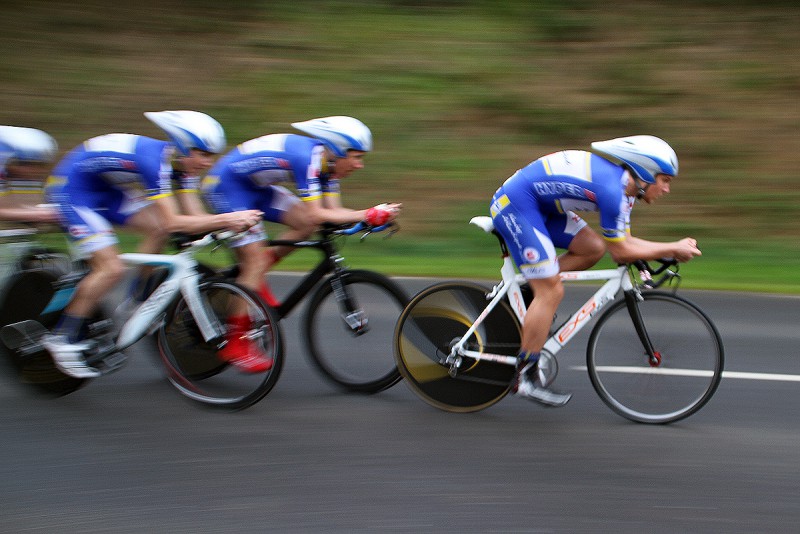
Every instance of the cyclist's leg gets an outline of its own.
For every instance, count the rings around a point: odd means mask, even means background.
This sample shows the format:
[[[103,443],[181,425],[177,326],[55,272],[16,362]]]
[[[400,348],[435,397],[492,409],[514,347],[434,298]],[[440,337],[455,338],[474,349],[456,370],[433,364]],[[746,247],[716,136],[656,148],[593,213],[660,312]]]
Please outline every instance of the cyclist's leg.
[[[519,202],[515,200],[507,203],[494,217],[495,228],[504,238],[510,254],[533,290],[536,297],[529,306],[524,319],[521,352],[539,353],[547,338],[551,321],[563,295],[563,287],[558,276],[559,268],[555,247],[548,232],[548,224],[533,200]]]
[[[282,232],[278,238],[282,240],[301,240],[310,237],[316,229],[316,227],[310,217],[307,206],[296,196],[287,189],[279,186],[273,186],[262,208],[266,220],[281,223],[289,228]],[[293,252],[296,248],[290,247],[276,246],[269,248],[268,259],[269,264],[267,268],[269,269],[284,257]]]
[[[77,246],[82,256],[87,257],[90,271],[78,284],[74,293],[53,331],[53,335],[46,336],[43,340],[43,344],[51,355],[57,367],[66,374],[78,378],[88,378],[101,375],[100,370],[86,363],[86,353],[94,347],[90,341],[83,341],[88,334],[88,322],[98,308],[101,298],[116,286],[125,273],[124,266],[118,256],[116,238],[108,222],[89,208],[70,206],[68,234],[77,241]]]
[[[567,212],[566,216],[551,217],[547,219],[546,224],[547,231],[554,245],[559,248],[566,249],[567,252],[559,256],[559,265],[560,271],[577,271],[589,269],[597,263],[603,256],[606,250],[605,243],[600,235],[586,224],[583,219],[573,212]]]
[[[523,324],[517,378],[514,389],[518,395],[549,405],[559,406],[568,402],[570,395],[553,392],[544,387],[550,381],[542,376],[538,365],[541,351],[548,336],[550,325],[563,296],[563,286],[558,275],[559,267],[555,246],[548,233],[546,222],[534,199],[520,194],[513,201],[501,187],[492,204],[499,207],[493,214],[496,229],[505,239],[509,252],[522,273],[532,287],[535,297],[527,309]]]
[[[306,207],[298,197],[282,186],[272,186],[263,192],[261,197],[258,201],[257,208],[263,212],[265,220],[282,224],[290,227],[278,237],[283,240],[301,240],[310,237],[315,229]],[[279,246],[265,247],[261,247],[258,253],[262,258],[254,258],[254,252],[247,251],[248,259],[252,265],[259,264],[259,270],[251,269],[246,278],[237,280],[257,292],[271,307],[277,308],[280,304],[273,294],[267,282],[267,275],[274,265],[294,251],[295,247]],[[268,237],[263,233],[263,240]]]
[[[154,205],[149,204],[124,219],[123,225],[141,234],[141,238],[137,247],[138,252],[157,254],[162,252],[169,238],[169,234],[164,227],[164,223],[159,216],[157,209]]]
[[[90,271],[79,283],[74,294],[65,309],[64,318],[56,327],[55,331],[66,335],[73,341],[79,340],[83,333],[80,329],[74,329],[75,324],[63,324],[75,319],[86,321],[98,307],[101,297],[113,289],[123,276],[125,271],[124,266],[118,256],[117,239],[108,221],[88,207],[82,206],[68,206],[61,209],[67,216],[67,232],[77,247],[80,256],[87,258]]]
[[[169,239],[169,234],[166,230],[156,208],[153,204],[146,204],[140,209],[126,218],[121,219],[121,224],[137,232],[141,237],[137,247],[137,252],[155,254],[162,253]],[[151,266],[140,266],[131,287],[129,298],[123,305],[123,307],[141,303],[145,300],[166,276],[164,268],[155,277],[156,268]]]

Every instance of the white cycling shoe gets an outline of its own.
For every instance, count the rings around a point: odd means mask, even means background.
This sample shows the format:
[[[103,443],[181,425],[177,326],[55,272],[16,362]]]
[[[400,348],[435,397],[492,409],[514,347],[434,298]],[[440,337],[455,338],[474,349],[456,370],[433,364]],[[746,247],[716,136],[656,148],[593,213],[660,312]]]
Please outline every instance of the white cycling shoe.
[[[517,381],[514,390],[515,394],[526,399],[535,401],[547,406],[556,407],[560,407],[566,405],[573,396],[569,393],[561,393],[549,389],[542,384],[539,371],[535,363],[528,363],[519,371]],[[531,375],[537,377],[532,379]]]
[[[88,341],[83,341],[76,343],[68,343],[66,336],[48,334],[43,337],[41,341],[43,345],[50,354],[57,368],[66,375],[76,378],[93,378],[102,375],[101,371],[88,365],[84,354],[96,346],[94,342]]]

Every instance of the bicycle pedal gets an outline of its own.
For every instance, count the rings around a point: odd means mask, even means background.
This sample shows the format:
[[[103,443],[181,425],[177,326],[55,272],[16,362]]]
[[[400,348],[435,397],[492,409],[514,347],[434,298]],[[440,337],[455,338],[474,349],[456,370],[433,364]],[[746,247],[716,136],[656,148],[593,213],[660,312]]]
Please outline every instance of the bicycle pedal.
[[[105,375],[120,369],[127,361],[127,356],[121,353],[117,352],[104,357],[101,361],[97,368]]]
[[[110,319],[103,319],[94,322],[88,325],[88,338],[97,338],[103,335],[107,334],[111,332],[114,325],[113,321]]]
[[[41,338],[49,331],[38,322],[33,320],[26,320],[7,325],[0,330],[0,340],[9,350],[18,352],[22,356],[36,353],[44,350],[40,342]]]

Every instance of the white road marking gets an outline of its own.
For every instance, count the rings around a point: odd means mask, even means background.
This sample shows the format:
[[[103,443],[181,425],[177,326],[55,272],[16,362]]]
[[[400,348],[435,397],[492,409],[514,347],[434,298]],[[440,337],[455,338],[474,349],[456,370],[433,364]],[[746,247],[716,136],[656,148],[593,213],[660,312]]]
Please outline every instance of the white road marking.
[[[651,374],[657,374],[673,376],[685,376],[702,377],[711,376],[711,371],[707,371],[684,369],[672,369],[616,366],[602,366],[597,369],[604,372]],[[795,382],[800,382],[800,375],[769,373],[739,372],[732,371],[723,371],[722,378],[753,380]],[[570,369],[584,371],[588,369],[584,366],[574,366]]]

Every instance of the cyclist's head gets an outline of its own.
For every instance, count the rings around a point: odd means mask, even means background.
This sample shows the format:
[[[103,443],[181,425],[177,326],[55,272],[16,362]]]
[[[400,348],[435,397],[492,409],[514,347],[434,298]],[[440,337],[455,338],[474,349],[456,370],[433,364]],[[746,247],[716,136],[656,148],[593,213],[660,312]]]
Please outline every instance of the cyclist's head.
[[[10,160],[21,163],[39,163],[44,164],[52,162],[56,155],[58,147],[56,141],[48,134],[38,129],[12,126],[0,126],[0,151],[3,155],[3,159]]]
[[[292,123],[293,127],[318,139],[338,158],[346,157],[348,150],[367,152],[372,151],[372,137],[370,129],[357,119],[346,116],[333,116]]]
[[[638,178],[648,184],[655,183],[657,174],[665,174],[673,177],[678,174],[678,161],[675,151],[664,141],[658,137],[646,135],[638,135],[591,143],[591,148],[593,152],[613,162],[624,166]]]
[[[172,141],[183,155],[188,155],[193,148],[209,153],[220,154],[225,150],[226,140],[224,131],[219,122],[204,113],[193,111],[182,110],[178,111],[144,112],[145,116],[167,133]]]

